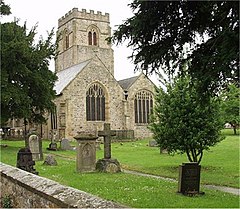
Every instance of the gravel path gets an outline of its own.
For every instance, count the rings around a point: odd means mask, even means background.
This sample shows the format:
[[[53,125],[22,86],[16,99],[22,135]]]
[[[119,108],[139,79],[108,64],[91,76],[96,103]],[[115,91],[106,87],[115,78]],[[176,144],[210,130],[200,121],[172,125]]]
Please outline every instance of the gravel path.
[[[236,195],[240,195],[240,189],[228,187],[223,186],[209,185],[204,185],[202,186],[208,189],[217,190],[218,190],[229,193]],[[148,174],[143,173],[134,171],[127,170],[123,170],[124,173],[127,173],[141,176],[154,178],[159,179],[165,180],[168,181],[177,182],[177,180],[169,178],[159,176]]]

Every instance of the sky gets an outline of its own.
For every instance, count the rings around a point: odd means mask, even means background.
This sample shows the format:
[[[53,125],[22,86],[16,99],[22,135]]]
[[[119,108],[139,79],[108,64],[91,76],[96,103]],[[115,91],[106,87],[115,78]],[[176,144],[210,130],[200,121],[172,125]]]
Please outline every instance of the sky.
[[[58,19],[60,18],[74,8],[85,9],[89,12],[90,10],[94,10],[95,12],[100,11],[104,14],[105,13],[109,13],[110,17],[110,24],[112,32],[117,29],[117,25],[121,24],[128,18],[132,17],[133,13],[128,5],[132,0],[4,0],[5,4],[10,5],[12,14],[6,17],[1,17],[1,22],[8,22],[12,21],[17,18],[19,20],[19,24],[23,25],[25,21],[28,29],[30,29],[37,24],[37,36],[43,36],[43,38],[47,38],[47,32],[52,30],[54,28],[55,33],[57,29]],[[134,76],[139,75],[139,72],[134,73],[134,66],[130,59],[126,58],[132,54],[131,49],[126,47],[126,43],[121,44],[123,45],[117,46],[113,45],[112,47],[114,51],[114,64],[115,78],[119,80],[127,78]],[[149,78],[158,86],[158,80],[156,76],[153,75]],[[52,63],[50,67],[51,70],[54,71],[54,64]]]

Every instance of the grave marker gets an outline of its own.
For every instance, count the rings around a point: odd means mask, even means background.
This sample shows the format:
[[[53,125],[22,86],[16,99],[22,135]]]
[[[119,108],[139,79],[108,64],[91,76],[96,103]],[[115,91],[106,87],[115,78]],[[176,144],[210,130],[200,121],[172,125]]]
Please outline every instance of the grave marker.
[[[98,136],[103,136],[104,138],[104,158],[97,161],[96,165],[96,169],[99,171],[104,172],[108,172],[112,173],[121,172],[120,163],[116,160],[118,159],[112,159],[111,156],[111,138],[116,135],[116,131],[111,130],[110,128],[110,124],[108,123],[104,123],[104,127],[103,131],[98,131]]]
[[[42,143],[42,142],[38,135],[33,134],[29,136],[28,141],[28,145],[30,150],[32,154],[32,157],[34,161],[39,160],[43,160]]]

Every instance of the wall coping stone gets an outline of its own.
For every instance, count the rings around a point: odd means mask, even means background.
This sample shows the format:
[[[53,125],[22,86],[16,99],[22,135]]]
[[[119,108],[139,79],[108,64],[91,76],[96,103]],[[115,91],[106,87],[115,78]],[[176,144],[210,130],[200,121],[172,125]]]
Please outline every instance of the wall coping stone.
[[[6,178],[10,181],[14,182],[14,184],[17,184],[34,193],[54,203],[60,207],[67,208],[126,208],[126,206],[110,201],[105,200],[101,198],[83,191],[70,187],[62,185],[52,180],[42,177],[33,174],[17,168],[0,162],[0,167],[1,179]]]

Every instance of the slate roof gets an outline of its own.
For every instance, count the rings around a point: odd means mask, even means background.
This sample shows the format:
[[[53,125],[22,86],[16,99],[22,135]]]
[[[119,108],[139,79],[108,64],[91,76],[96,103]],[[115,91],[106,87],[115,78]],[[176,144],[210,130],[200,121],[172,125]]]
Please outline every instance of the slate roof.
[[[138,78],[140,76],[135,76],[133,77],[121,80],[118,81],[119,85],[124,89],[122,90],[128,90],[131,86]]]
[[[82,62],[76,65],[72,66],[57,73],[58,79],[55,84],[54,89],[55,90],[57,95],[58,95],[63,91],[65,87],[67,87],[72,80],[77,76],[82,69],[84,69],[91,60],[87,60],[87,61]]]

